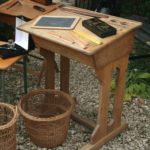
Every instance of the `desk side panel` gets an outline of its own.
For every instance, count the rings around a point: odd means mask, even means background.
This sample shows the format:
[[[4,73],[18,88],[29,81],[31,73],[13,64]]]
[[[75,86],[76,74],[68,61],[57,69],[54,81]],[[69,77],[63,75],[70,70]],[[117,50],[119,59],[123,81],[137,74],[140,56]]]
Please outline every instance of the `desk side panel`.
[[[10,1],[3,3],[5,4],[0,5],[0,13],[2,14],[6,14],[12,16],[22,16],[26,17],[30,19],[33,19],[40,15],[47,13],[54,10],[58,8],[61,4],[53,3],[50,5],[46,6],[39,3],[33,2],[35,1],[27,0],[20,0],[22,1],[14,0],[8,0]],[[34,9],[34,6],[37,5],[42,8],[46,10],[43,12],[36,9]]]
[[[133,49],[134,37],[134,31],[132,31],[128,33],[123,36],[112,43],[105,46],[103,48],[101,51],[97,51],[97,53],[95,53],[94,57],[96,64],[95,64],[97,68],[102,67],[116,60],[117,59],[121,58],[121,57],[131,53]]]
[[[15,18],[16,17],[5,14],[1,14],[0,12],[0,21],[1,23],[5,23],[9,25],[15,25]]]
[[[89,56],[78,51],[72,49],[68,47],[61,45],[57,43],[52,42],[48,40],[38,37],[33,35],[34,36],[32,36],[35,43],[38,48],[42,48],[46,50],[53,51],[51,52],[57,53],[68,58],[72,59],[77,60],[85,64],[92,66],[94,66],[93,56]]]

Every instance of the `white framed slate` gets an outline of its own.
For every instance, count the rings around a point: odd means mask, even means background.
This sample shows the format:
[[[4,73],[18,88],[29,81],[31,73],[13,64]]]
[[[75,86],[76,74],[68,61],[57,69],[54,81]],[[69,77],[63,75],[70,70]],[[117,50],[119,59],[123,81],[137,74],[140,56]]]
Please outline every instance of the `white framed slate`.
[[[34,22],[32,27],[35,28],[40,28],[55,29],[73,29],[76,25],[80,18],[79,17],[71,16],[49,16],[43,15],[45,16],[39,16]]]

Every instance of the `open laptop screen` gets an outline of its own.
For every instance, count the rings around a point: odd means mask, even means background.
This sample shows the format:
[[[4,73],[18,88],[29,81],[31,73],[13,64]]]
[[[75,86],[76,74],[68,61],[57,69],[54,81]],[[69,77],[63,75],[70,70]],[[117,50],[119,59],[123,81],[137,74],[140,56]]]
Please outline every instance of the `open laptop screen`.
[[[25,23],[27,22],[22,19],[17,17],[16,18],[16,22],[15,37],[15,44],[16,44],[21,47],[25,49],[26,50],[30,49],[29,48],[29,34],[20,30],[17,29],[17,27],[24,24]]]

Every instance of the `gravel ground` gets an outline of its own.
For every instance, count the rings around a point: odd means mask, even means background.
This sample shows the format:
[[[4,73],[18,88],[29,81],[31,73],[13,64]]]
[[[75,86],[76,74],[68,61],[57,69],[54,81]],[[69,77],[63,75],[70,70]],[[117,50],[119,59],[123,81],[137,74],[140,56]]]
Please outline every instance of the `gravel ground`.
[[[131,102],[124,102],[122,118],[126,120],[129,126],[127,130],[116,137],[108,143],[103,146],[100,150],[150,150],[150,100],[144,100],[136,98]],[[95,77],[93,69],[76,61],[71,61],[70,76],[70,90],[72,96],[76,97],[77,101],[76,104],[76,108],[78,113],[86,116],[94,120],[96,119],[98,104],[98,82]],[[85,144],[89,141],[89,137],[92,131],[77,123],[71,120],[67,138],[64,144],[55,148],[49,150],[77,150],[81,148]],[[6,73],[6,79],[9,83],[6,88],[7,94],[7,99],[11,100],[11,103],[17,103],[23,94],[23,82],[22,73],[17,71],[15,68],[10,68]],[[17,139],[17,150],[47,150],[46,148],[40,148],[33,144],[30,140],[20,119],[18,122]],[[28,74],[29,81],[29,90],[32,90],[44,87],[44,78],[42,81],[40,87],[37,87],[37,81],[38,77],[34,75]],[[42,61],[30,57],[29,67],[37,71],[41,68]],[[59,77],[59,73],[56,73],[56,89],[59,85],[58,79]],[[56,56],[56,61],[59,65],[59,56]],[[36,50],[32,52],[37,54]]]

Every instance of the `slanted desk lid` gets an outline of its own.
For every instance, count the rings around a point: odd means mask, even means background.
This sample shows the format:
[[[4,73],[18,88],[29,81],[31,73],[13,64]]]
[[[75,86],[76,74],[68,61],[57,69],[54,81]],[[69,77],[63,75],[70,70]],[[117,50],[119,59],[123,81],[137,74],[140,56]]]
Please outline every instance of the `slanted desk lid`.
[[[87,55],[92,55],[97,53],[98,52],[102,51],[107,47],[108,50],[108,46],[111,47],[112,43],[116,42],[114,41],[119,41],[125,37],[128,37],[129,33],[135,33],[131,31],[133,31],[140,26],[141,26],[141,23],[139,22],[134,21],[126,19],[113,16],[107,15],[109,17],[101,18],[100,19],[111,25],[115,28],[117,29],[117,34],[115,35],[104,38],[103,39],[98,37],[90,31],[82,26],[82,22],[83,20],[91,18],[91,17],[85,15],[81,15],[76,13],[68,12],[61,9],[59,9],[52,11],[45,15],[54,16],[59,16],[60,14],[63,16],[73,16],[80,17],[80,19],[74,30],[60,30],[40,29],[35,28],[31,27],[33,26],[35,20],[33,20],[23,25],[18,27],[18,29],[29,33],[33,36],[38,37],[42,40],[44,40],[58,44],[72,49],[73,50],[78,51]],[[82,40],[83,41],[88,43],[88,46],[85,48],[82,47],[80,43],[79,45],[79,38],[77,37],[78,35],[74,34],[77,36],[72,36],[72,32],[75,32],[73,31],[78,31],[82,33],[85,33],[85,35],[101,40],[100,44],[96,44],[92,42],[90,38],[87,41],[87,39],[83,37]],[[116,47],[112,50],[115,51],[117,54],[116,49]],[[125,40],[127,41],[131,41],[133,38],[131,40],[127,39]],[[66,40],[69,41],[71,42],[66,42]],[[88,10],[86,10],[87,12],[88,14]],[[76,10],[78,10],[77,7]],[[106,50],[105,53],[106,55]]]
[[[58,8],[58,7],[63,4],[57,3],[59,4],[53,3],[50,5],[46,6],[36,2],[34,2],[30,0],[10,0],[6,2],[1,5],[0,6],[0,13],[5,14],[12,16],[23,16],[28,18],[31,19],[35,18],[40,15],[47,12],[53,11],[53,10]],[[46,12],[43,12],[39,10],[35,9],[34,5],[35,7],[36,5],[46,10],[44,11]]]

